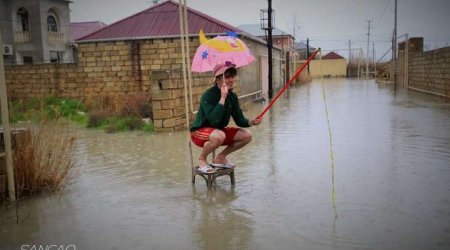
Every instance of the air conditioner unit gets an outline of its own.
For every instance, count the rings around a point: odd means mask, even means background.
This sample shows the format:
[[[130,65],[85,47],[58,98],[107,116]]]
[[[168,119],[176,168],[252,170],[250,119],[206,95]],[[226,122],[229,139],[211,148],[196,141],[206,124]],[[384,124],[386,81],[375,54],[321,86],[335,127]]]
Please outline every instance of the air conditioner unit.
[[[5,44],[4,46],[3,44],[3,55],[13,55],[13,47],[14,46]]]

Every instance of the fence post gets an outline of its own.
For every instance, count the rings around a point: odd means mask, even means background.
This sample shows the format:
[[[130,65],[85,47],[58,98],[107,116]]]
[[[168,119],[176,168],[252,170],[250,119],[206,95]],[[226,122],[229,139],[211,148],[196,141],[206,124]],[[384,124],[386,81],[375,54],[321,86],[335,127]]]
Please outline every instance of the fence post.
[[[7,96],[7,91],[5,79],[4,62],[2,53],[0,56],[0,102],[2,117],[3,128],[3,132],[4,136],[3,136],[5,148],[6,158],[6,169],[7,173],[8,191],[10,203],[15,201],[15,189],[12,156],[11,141],[11,137],[9,121],[8,105]],[[0,26],[0,48],[3,48],[2,35],[2,29]]]

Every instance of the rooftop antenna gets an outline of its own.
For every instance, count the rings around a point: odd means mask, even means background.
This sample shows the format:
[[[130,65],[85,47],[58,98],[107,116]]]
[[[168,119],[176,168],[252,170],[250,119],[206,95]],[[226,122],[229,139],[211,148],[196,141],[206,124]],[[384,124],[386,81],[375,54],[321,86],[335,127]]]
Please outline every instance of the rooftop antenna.
[[[151,3],[151,6],[154,6],[158,4],[159,0],[153,0],[149,1],[145,1],[148,3]]]

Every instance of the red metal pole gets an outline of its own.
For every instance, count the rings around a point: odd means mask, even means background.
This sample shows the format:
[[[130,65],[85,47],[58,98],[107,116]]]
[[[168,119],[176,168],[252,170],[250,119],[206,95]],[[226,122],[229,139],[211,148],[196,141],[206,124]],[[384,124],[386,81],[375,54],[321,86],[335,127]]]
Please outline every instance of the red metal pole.
[[[256,119],[261,119],[265,114],[272,106],[279,97],[287,88],[298,76],[301,72],[309,63],[315,56],[320,50],[320,48],[318,48],[308,59],[297,71],[294,75],[283,87],[272,100],[268,105],[262,112],[260,115],[258,115]]]

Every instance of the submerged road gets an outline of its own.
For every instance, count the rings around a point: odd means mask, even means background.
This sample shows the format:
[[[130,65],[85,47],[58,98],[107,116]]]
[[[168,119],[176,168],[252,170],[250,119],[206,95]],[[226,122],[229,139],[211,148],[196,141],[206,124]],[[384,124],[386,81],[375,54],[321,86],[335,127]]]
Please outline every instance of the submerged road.
[[[414,92],[395,91],[392,85],[378,85],[373,81],[341,79],[327,79],[292,87],[279,100],[264,118],[262,125],[250,128],[254,139],[248,146],[230,157],[237,165],[235,189],[230,187],[229,178],[219,179],[213,191],[208,191],[203,180],[198,178],[195,186],[191,186],[187,132],[183,132],[150,135],[139,132],[108,134],[95,130],[81,130],[77,154],[77,177],[66,191],[19,202],[22,223],[14,223],[14,211],[3,212],[0,223],[0,249],[19,249],[24,244],[59,245],[75,245],[77,249],[407,249],[450,249],[450,103],[442,99]],[[249,117],[257,115],[264,107],[264,103],[255,103],[245,112]],[[328,122],[325,110],[325,102],[328,109]],[[195,148],[195,158],[199,151]]]

